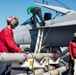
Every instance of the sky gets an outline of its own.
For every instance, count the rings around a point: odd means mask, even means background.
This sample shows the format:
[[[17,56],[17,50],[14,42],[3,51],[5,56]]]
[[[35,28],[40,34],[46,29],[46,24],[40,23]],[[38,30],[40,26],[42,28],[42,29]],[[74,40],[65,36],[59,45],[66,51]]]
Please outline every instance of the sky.
[[[46,12],[50,12],[51,14],[51,11],[54,16],[55,13],[50,10],[40,6],[36,4],[35,4],[34,0],[0,0],[0,30],[5,27],[7,26],[7,22],[5,21],[9,18],[8,17],[13,15],[17,17],[19,20],[19,25],[23,23],[25,21],[32,16],[32,14],[28,15],[27,13],[27,9],[29,6],[33,6],[32,5],[41,7],[42,11],[42,15]],[[57,0],[63,3],[73,10],[76,10],[76,0]],[[54,4],[52,1],[52,6]],[[51,5],[51,0],[49,0],[50,2]],[[40,0],[40,1],[41,1],[42,0]]]

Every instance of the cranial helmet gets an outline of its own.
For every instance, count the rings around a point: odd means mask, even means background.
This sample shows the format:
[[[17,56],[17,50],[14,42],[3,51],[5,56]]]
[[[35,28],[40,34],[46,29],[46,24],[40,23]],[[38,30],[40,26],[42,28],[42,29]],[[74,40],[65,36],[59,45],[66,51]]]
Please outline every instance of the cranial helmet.
[[[15,16],[10,16],[7,20],[7,22],[11,25],[16,25],[17,26],[19,22],[18,23],[18,18]]]

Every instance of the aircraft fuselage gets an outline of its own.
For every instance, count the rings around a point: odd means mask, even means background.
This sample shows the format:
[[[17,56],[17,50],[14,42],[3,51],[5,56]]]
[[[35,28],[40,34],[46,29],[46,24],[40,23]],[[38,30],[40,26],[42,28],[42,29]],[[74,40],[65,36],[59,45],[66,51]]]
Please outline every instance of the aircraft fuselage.
[[[68,25],[64,26],[56,27],[50,28],[52,27],[46,28],[44,30],[44,34],[42,46],[43,45],[58,46],[68,46],[69,41],[72,40],[74,32],[76,32],[76,25],[74,24],[75,25],[66,26]],[[21,25],[19,26],[14,30],[15,40],[18,45],[25,44],[32,44],[30,45],[35,46],[37,38],[38,30],[39,29],[33,29],[31,25],[33,25],[29,23],[25,25]],[[58,24],[59,23],[63,23],[68,21],[69,22],[75,20],[76,20],[76,12],[72,12],[74,13],[71,13],[59,18],[46,21],[44,22],[46,22],[46,26],[51,25]]]

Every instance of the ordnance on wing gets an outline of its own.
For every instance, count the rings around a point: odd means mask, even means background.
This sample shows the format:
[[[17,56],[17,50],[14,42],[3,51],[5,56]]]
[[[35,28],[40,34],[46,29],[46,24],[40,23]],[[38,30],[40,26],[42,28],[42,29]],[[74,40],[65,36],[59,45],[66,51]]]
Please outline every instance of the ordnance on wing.
[[[67,53],[68,51],[68,49],[65,50],[61,53],[52,58],[55,62],[59,57],[61,57]]]
[[[54,70],[42,73],[41,71],[39,74],[40,75],[59,75],[66,71],[68,68],[68,66],[63,66],[61,67],[60,67]],[[18,75],[27,75],[26,73],[22,73],[20,74],[15,74]],[[32,74],[34,73],[30,74],[29,75],[34,75]],[[35,75],[39,75],[37,74],[35,73]]]
[[[33,58],[38,59],[42,59],[44,57],[52,57],[52,53],[36,53],[38,54],[34,53],[28,53],[30,54],[22,53],[0,53],[0,63],[4,63],[13,62],[22,62],[26,60],[27,59],[32,59]]]

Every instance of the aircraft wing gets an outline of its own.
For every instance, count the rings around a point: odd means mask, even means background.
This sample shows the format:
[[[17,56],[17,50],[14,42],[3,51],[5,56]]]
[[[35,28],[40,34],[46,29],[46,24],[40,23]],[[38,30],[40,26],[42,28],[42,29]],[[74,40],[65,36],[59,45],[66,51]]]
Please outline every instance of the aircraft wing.
[[[38,27],[39,28],[33,28],[35,29],[46,28],[59,27],[69,26],[76,25],[76,20],[71,20],[73,21],[69,21],[58,23],[50,25]]]
[[[56,6],[48,5],[37,2],[34,2],[37,4],[47,8],[52,10],[57,11],[61,13],[65,14],[71,11],[74,11],[72,10],[71,10],[64,8]]]

